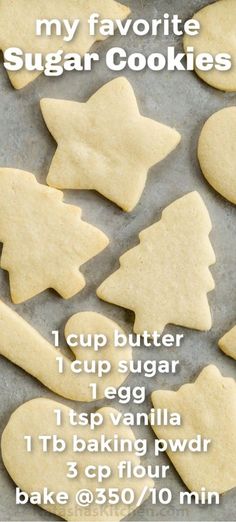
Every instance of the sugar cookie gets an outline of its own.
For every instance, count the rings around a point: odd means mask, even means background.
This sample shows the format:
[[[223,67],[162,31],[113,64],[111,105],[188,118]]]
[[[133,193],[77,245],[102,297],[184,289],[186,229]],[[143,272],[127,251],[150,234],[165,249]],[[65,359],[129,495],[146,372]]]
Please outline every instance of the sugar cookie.
[[[199,70],[196,66],[195,71],[200,78],[210,85],[218,89],[225,91],[236,91],[236,70],[235,66],[236,56],[235,31],[236,17],[236,5],[235,0],[219,0],[206,6],[195,14],[193,18],[199,21],[201,27],[198,35],[193,36],[187,35],[184,36],[184,48],[186,52],[188,47],[194,47],[195,54],[205,53],[209,53],[214,56],[221,53],[226,53],[232,57],[232,68],[227,71],[223,71],[219,68],[214,68],[208,71]]]
[[[131,460],[133,466],[140,464],[140,457],[135,454],[135,437],[130,427],[122,425],[114,426],[111,415],[117,415],[117,410],[108,407],[97,410],[97,413],[103,416],[104,422],[93,430],[88,426],[71,426],[69,422],[70,409],[63,404],[45,399],[37,399],[26,403],[18,408],[11,417],[3,433],[1,444],[3,461],[8,472],[14,481],[21,490],[31,494],[34,490],[42,493],[44,486],[56,493],[62,491],[69,492],[69,501],[64,505],[50,505],[41,504],[42,508],[70,522],[86,521],[91,522],[118,522],[134,510],[143,490],[147,487],[147,492],[142,503],[149,494],[148,488],[154,487],[153,481],[148,478],[136,479],[125,479],[118,476],[117,467],[120,461]],[[87,450],[82,453],[76,453],[72,451],[72,442],[73,434],[84,441],[87,447],[89,440],[95,440],[94,445],[101,445],[103,439],[111,439],[112,448],[115,447],[115,439],[126,439],[134,450],[121,452],[91,452]],[[106,503],[102,505],[94,503],[97,496],[96,488],[106,488],[106,492],[111,488],[118,488],[118,493],[128,487],[134,489],[134,501],[130,505],[120,502],[114,505]],[[42,453],[42,443],[37,439],[41,435],[55,435],[66,441],[66,449],[60,453],[54,453],[50,450],[46,453]],[[111,476],[102,482],[96,478],[90,479],[85,477],[85,467],[107,465],[111,470]],[[77,504],[75,498],[77,492],[82,489],[89,489],[95,500],[89,505],[82,507]],[[66,476],[69,471],[68,462],[77,462],[78,477],[72,479]],[[34,451],[27,452],[24,438],[25,434],[33,436]],[[55,410],[60,409],[63,421],[62,426],[56,426]]]
[[[220,349],[227,355],[236,360],[236,326],[234,326],[231,330],[226,333],[219,341],[218,344]]]
[[[120,334],[124,334],[123,330],[115,323],[103,315],[93,312],[83,312],[73,315],[68,321],[65,328],[66,339],[70,334],[93,334],[102,333],[108,338],[108,344],[96,351],[92,348],[86,348],[70,347],[75,359],[76,374],[72,367],[72,361],[40,335],[34,328],[21,317],[2,302],[0,300],[0,354],[23,369],[38,380],[55,393],[65,398],[77,401],[89,402],[93,400],[90,385],[91,381],[97,385],[97,399],[104,398],[104,391],[107,386],[113,386],[117,389],[129,375],[117,371],[120,360],[130,361],[132,357],[132,350],[128,344],[122,348],[115,348],[113,342],[113,334],[116,329]],[[88,373],[84,371],[84,362],[94,360],[95,373]],[[109,372],[105,374],[110,364],[111,368]],[[59,372],[62,366],[63,374]],[[102,372],[102,378],[97,374]],[[59,364],[57,358],[61,359]]]
[[[94,37],[89,34],[88,19],[92,13],[98,13],[101,19],[108,18],[114,21],[118,19],[123,20],[131,13],[129,8],[113,0],[30,0],[30,9],[28,0],[1,0],[0,7],[0,48],[4,53],[6,49],[14,47],[18,48],[25,52],[46,54],[49,53],[54,53],[60,50],[70,53],[79,53],[82,57],[87,52],[96,41],[106,39],[97,32]],[[36,19],[41,20],[58,20],[63,22],[65,20],[73,21],[80,20],[79,29],[70,41],[65,41],[66,33],[63,29],[63,35],[58,37],[55,33],[55,27],[51,37],[43,33],[41,37],[36,35]],[[42,72],[38,71],[31,72],[24,68],[16,72],[8,71],[9,78],[13,86],[17,89],[22,88],[39,76]]]
[[[121,77],[108,83],[101,88],[85,103],[53,99],[42,99],[41,104],[43,116],[50,132],[58,143],[58,147],[52,162],[46,182],[51,186],[66,189],[92,189],[99,192],[125,210],[130,211],[136,206],[144,189],[148,170],[151,166],[165,158],[179,144],[180,136],[178,132],[171,128],[145,117],[140,114],[134,92],[129,82],[125,78]]]
[[[108,238],[98,229],[81,220],[81,208],[63,203],[63,193],[40,184],[31,173],[13,169],[0,169],[0,241],[4,243],[1,259],[1,267],[9,272],[11,296],[14,303],[20,303],[32,297],[49,288],[55,289],[63,298],[68,299],[84,288],[85,282],[84,278],[79,271],[80,266],[102,251],[108,245]]]
[[[170,323],[200,330],[209,330],[212,324],[210,311],[206,294],[214,288],[214,282],[208,267],[215,262],[215,256],[208,235],[211,229],[211,222],[206,208],[198,192],[192,192],[177,200],[166,208],[163,212],[161,220],[139,234],[140,244],[127,252],[120,259],[120,268],[103,282],[96,292],[101,299],[135,311],[134,331],[138,333],[155,331],[162,332],[165,326]]]
[[[198,438],[198,442],[194,443],[195,451],[188,450],[174,452],[170,445],[167,446],[167,453],[177,471],[189,490],[199,492],[203,486],[208,491],[222,493],[236,487],[236,383],[232,378],[223,378],[216,366],[210,365],[203,369],[195,383],[182,386],[177,392],[160,390],[152,393],[152,400],[154,408],[166,408],[171,412],[179,412],[182,422],[180,426],[157,426],[153,428],[160,442],[179,439],[183,442]],[[200,450],[200,443],[203,451],[197,451],[197,446]]]
[[[201,132],[198,145],[198,156],[201,168],[204,175],[207,180],[220,194],[233,203],[236,204],[236,118],[236,107],[227,107],[213,114],[206,122]]]

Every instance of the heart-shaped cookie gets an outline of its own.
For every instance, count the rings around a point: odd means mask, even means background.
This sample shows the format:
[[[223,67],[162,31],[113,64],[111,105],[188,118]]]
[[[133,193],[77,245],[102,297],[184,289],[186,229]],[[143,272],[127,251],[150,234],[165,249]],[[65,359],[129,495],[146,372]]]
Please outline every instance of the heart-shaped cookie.
[[[12,415],[3,433],[1,444],[3,461],[8,472],[21,491],[30,495],[37,492],[42,495],[45,488],[54,493],[53,498],[55,502],[55,495],[62,492],[67,493],[68,497],[66,504],[62,505],[58,501],[54,504],[48,504],[45,496],[40,498],[40,507],[71,522],[118,521],[125,517],[136,508],[137,504],[146,488],[146,493],[142,501],[148,496],[149,492],[148,488],[153,487],[153,481],[148,478],[120,478],[117,466],[121,461],[131,461],[133,467],[140,464],[140,443],[135,437],[130,427],[122,425],[114,426],[112,419],[120,413],[112,408],[102,408],[96,412],[103,419],[103,423],[92,430],[90,425],[83,425],[78,413],[76,419],[80,424],[72,426],[69,420],[69,414],[74,411],[64,405],[47,399],[35,399],[19,407]],[[52,452],[53,440],[48,441],[48,452],[42,450],[42,441],[38,437],[43,436],[56,436],[65,442],[67,448],[61,452]],[[111,473],[106,479],[98,481],[98,466],[107,466]],[[129,499],[129,493],[121,493],[127,488],[133,490],[134,497],[130,506],[120,501],[120,497]],[[111,441],[110,445],[114,451],[101,451],[104,438]],[[116,443],[121,450],[121,440],[126,440],[125,451],[115,452]],[[81,495],[81,490],[88,490],[93,501],[90,506],[85,492]],[[31,436],[32,448],[30,453],[26,448],[30,443],[25,440],[25,436]],[[97,478],[88,478],[84,474],[97,473]],[[85,443],[86,451],[72,451],[81,448]],[[56,418],[55,410],[60,411],[60,418]],[[97,488],[105,488],[104,493],[98,492]],[[91,451],[92,439],[96,451]],[[75,473],[73,469],[78,470],[78,475],[71,479]],[[73,449],[73,436],[76,440]],[[129,445],[132,451],[127,451]],[[116,504],[117,494],[119,500]],[[87,505],[81,506],[79,502]],[[71,464],[76,461],[76,466]]]

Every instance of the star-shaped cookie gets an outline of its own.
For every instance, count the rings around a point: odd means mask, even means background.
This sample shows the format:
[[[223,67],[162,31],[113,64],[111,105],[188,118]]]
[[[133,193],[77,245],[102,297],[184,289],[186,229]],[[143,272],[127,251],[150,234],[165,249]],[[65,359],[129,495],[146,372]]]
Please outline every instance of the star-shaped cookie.
[[[96,13],[100,16],[99,21],[103,19],[119,20],[123,20],[131,13],[129,8],[113,0],[1,0],[0,5],[0,49],[4,52],[9,48],[19,48],[25,53],[42,53],[43,56],[50,53],[54,53],[60,50],[70,53],[77,53],[83,56],[90,49],[94,42],[106,39],[97,32],[94,36],[89,34],[89,27],[88,20],[91,14]],[[79,24],[78,29],[74,37],[71,41],[65,41],[66,34],[64,29],[62,36],[55,35],[55,27],[51,36],[45,36],[45,32],[40,36],[36,36],[36,20],[62,21],[69,20],[71,24],[74,21],[79,20]],[[22,88],[39,76],[41,71],[29,71],[24,68],[16,72],[8,71],[9,78],[13,86],[17,89]]]
[[[183,481],[191,491],[200,492],[203,487],[208,492],[216,492],[220,494],[236,487],[236,382],[230,378],[224,378],[215,366],[210,365],[204,368],[194,383],[182,386],[177,392],[173,391],[159,390],[152,393],[152,401],[154,408],[166,409],[171,413],[178,412],[181,417],[181,424],[177,426],[154,425],[153,429],[159,440],[172,440],[189,441],[201,437],[202,443],[193,443],[193,451],[187,448],[183,451],[175,451],[168,445],[167,453],[172,462]],[[207,439],[211,442],[205,446],[207,451],[203,450],[203,439]],[[198,446],[199,451],[195,450]]]
[[[85,286],[85,279],[79,271],[80,266],[103,250],[108,245],[108,239],[100,230],[85,222],[81,218],[81,208],[63,203],[63,193],[38,183],[32,174],[24,171],[9,169],[0,169],[0,241],[4,244],[1,259],[1,267],[9,272],[11,295],[14,303],[20,303],[32,297],[49,288],[53,288],[65,299],[72,297]]]
[[[140,244],[127,252],[120,258],[120,268],[103,282],[96,292],[101,299],[135,311],[134,331],[141,334],[145,331],[151,333],[155,331],[162,332],[165,326],[170,323],[200,330],[210,330],[212,322],[207,296],[207,292],[214,288],[214,282],[208,267],[215,262],[215,255],[208,237],[211,229],[211,221],[207,210],[198,192],[192,192],[177,200],[166,208],[163,212],[161,220],[140,233]]]
[[[133,88],[125,78],[120,77],[103,86],[85,103],[53,99],[42,99],[41,104],[42,112],[48,128],[59,145],[52,162],[46,182],[51,186],[63,189],[94,189],[126,211],[131,211],[139,201],[144,188],[149,168],[164,159],[179,144],[180,136],[176,130],[141,115],[139,111]]]

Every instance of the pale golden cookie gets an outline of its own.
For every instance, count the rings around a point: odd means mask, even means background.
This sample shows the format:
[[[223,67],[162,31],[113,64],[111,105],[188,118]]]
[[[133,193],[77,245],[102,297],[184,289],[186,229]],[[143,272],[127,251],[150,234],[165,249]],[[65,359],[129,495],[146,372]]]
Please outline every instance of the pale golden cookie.
[[[186,52],[188,47],[193,47],[195,55],[202,53],[210,53],[214,59],[217,54],[226,53],[232,57],[232,65],[231,69],[226,71],[218,70],[214,68],[208,71],[203,71],[195,67],[196,74],[203,80],[210,85],[218,89],[225,91],[236,91],[236,69],[235,65],[236,59],[236,46],[235,35],[236,13],[236,4],[235,0],[220,0],[205,6],[192,17],[200,22],[200,29],[199,34],[194,36],[184,35],[184,48]]]
[[[236,382],[232,379],[223,377],[215,366],[211,365],[204,368],[197,379],[193,384],[187,384],[181,387],[177,392],[161,390],[152,393],[152,400],[154,408],[167,408],[169,412],[178,412],[181,416],[183,423],[179,426],[157,426],[153,427],[158,439],[164,440],[173,439],[188,440],[195,439],[198,434],[203,438],[211,441],[207,447],[207,451],[202,452],[186,450],[174,452],[169,447],[167,453],[177,471],[189,490],[199,492],[203,486],[208,491],[222,493],[236,487]]]
[[[132,349],[127,345],[122,348],[115,348],[113,342],[113,334],[115,330],[124,335],[123,330],[115,323],[103,315],[92,312],[84,312],[73,315],[68,321],[65,328],[66,339],[70,334],[95,334],[102,333],[108,338],[108,344],[96,351],[92,348],[70,347],[74,357],[77,373],[73,372],[71,367],[72,361],[40,335],[34,328],[21,317],[2,302],[0,300],[0,354],[23,369],[38,380],[55,393],[71,400],[88,402],[92,401],[92,392],[90,386],[91,382],[97,384],[97,399],[104,398],[104,389],[108,386],[119,387],[127,377],[128,373],[122,374],[117,371],[120,360],[130,361],[132,357]],[[96,363],[95,373],[84,373],[84,362],[92,360]],[[111,371],[103,374],[102,379],[98,374],[98,367],[100,371],[104,360],[111,364]],[[58,357],[62,358],[63,373],[59,373]],[[106,362],[104,368],[108,367]],[[91,362],[88,367],[91,369]]]
[[[198,156],[201,168],[204,175],[207,180],[220,194],[233,203],[236,204],[236,118],[236,107],[227,107],[213,114],[206,122],[201,132],[198,145]]]
[[[139,234],[140,244],[122,255],[120,259],[120,268],[103,282],[96,292],[101,299],[135,311],[134,331],[139,334],[146,330],[150,333],[156,330],[161,333],[166,325],[171,323],[201,330],[210,330],[212,323],[211,316],[206,293],[214,289],[214,282],[208,267],[215,262],[215,255],[208,237],[211,230],[211,221],[207,210],[198,192],[192,192],[177,200],[166,208],[163,212],[161,220]]]
[[[227,355],[236,360],[236,326],[234,326],[231,330],[226,333],[219,341],[218,344],[221,350]]]
[[[62,50],[68,53],[78,53],[82,56],[89,51],[94,42],[105,39],[98,32],[94,37],[89,34],[88,20],[91,14],[96,13],[100,15],[101,19],[108,18],[115,21],[117,19],[123,20],[131,13],[129,8],[113,0],[29,0],[1,0],[0,5],[0,48],[4,53],[6,49],[14,47],[20,48],[23,52],[40,53],[44,55]],[[36,19],[42,20],[46,19],[51,20],[59,19],[60,21],[67,20],[71,21],[79,19],[80,23],[78,31],[71,41],[64,41],[65,31],[62,36],[57,36],[54,29],[52,36],[46,37],[44,32],[42,36],[36,36]],[[38,71],[31,72],[25,69],[15,72],[8,71],[9,78],[13,86],[17,89],[22,88],[39,76],[42,72]]]
[[[117,466],[122,460],[131,460],[134,467],[140,464],[140,458],[133,453],[127,452],[92,452],[74,453],[71,448],[73,435],[86,441],[94,438],[99,442],[103,437],[114,441],[116,434],[119,439],[126,439],[135,443],[135,437],[130,427],[120,425],[115,427],[112,422],[111,415],[117,415],[119,411],[107,407],[96,411],[104,417],[104,423],[93,430],[88,426],[70,426],[68,417],[69,413],[69,408],[60,403],[45,399],[37,399],[26,403],[15,411],[11,417],[3,433],[1,445],[4,465],[15,483],[24,491],[31,493],[35,491],[42,491],[45,486],[55,492],[64,491],[69,493],[69,502],[65,505],[40,505],[46,510],[71,522],[96,522],[117,522],[124,518],[136,508],[136,504],[144,488],[154,487],[153,481],[147,478],[126,480],[118,477]],[[95,500],[98,495],[95,488],[118,488],[118,492],[128,487],[134,490],[134,501],[130,506],[123,503],[99,505],[94,502],[85,508],[76,504],[75,497],[78,490],[85,489],[91,490]],[[54,434],[66,441],[68,447],[61,453],[43,453],[37,436]],[[92,479],[84,477],[84,471],[87,466],[97,466],[102,464],[110,466],[112,474],[104,481],[99,483],[96,478]],[[78,478],[67,478],[68,469],[67,462],[77,462],[79,473]],[[34,449],[31,453],[26,452],[24,438],[25,434],[33,436]],[[62,411],[63,419],[63,426],[56,426],[55,409]],[[149,495],[148,490],[143,500]]]
[[[84,288],[85,282],[84,278],[79,271],[80,266],[103,250],[108,245],[108,239],[100,230],[85,222],[81,218],[81,209],[76,206],[68,205],[63,203],[63,193],[40,184],[36,180],[32,173],[13,169],[0,169],[0,241],[4,244],[1,259],[1,267],[9,272],[11,296],[14,303],[20,303],[32,297],[49,288],[55,289],[63,298],[68,299]]]
[[[180,140],[180,134],[173,129],[141,115],[138,108],[134,92],[129,82],[125,78],[121,77],[108,83],[101,88],[85,103],[53,99],[42,99],[41,106],[44,118],[49,130],[58,143],[58,147],[52,162],[47,179],[47,183],[52,186],[65,189],[92,189],[99,192],[125,210],[130,211],[136,206],[143,192],[149,168],[163,159],[177,146]]]

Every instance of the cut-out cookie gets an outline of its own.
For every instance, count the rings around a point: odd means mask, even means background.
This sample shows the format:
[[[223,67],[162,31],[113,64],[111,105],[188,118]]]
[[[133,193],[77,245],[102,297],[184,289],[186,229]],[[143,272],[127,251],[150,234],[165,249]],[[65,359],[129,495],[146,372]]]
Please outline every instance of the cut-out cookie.
[[[218,344],[220,349],[227,355],[236,360],[236,326],[234,326],[231,330],[226,333],[219,341]]]
[[[120,425],[115,427],[112,422],[112,416],[118,415],[118,411],[108,407],[97,410],[97,414],[103,415],[104,423],[92,430],[89,426],[69,426],[69,408],[60,403],[45,399],[37,399],[26,403],[18,408],[11,417],[3,433],[1,444],[3,461],[8,472],[18,487],[30,494],[34,491],[42,492],[44,487],[55,492],[64,491],[69,494],[69,502],[65,505],[40,505],[46,510],[71,522],[85,521],[118,522],[134,510],[144,488],[147,488],[146,499],[149,494],[148,488],[154,487],[153,481],[147,478],[137,479],[125,479],[118,476],[117,467],[120,461],[131,461],[133,466],[140,464],[140,457],[133,452],[91,452],[75,453],[71,450],[73,435],[87,442],[92,439],[99,442],[105,439],[111,440],[112,447],[115,440],[125,439],[134,446],[135,442],[135,437],[130,427]],[[96,488],[118,488],[118,492],[127,487],[134,490],[134,501],[130,506],[120,502],[114,505],[110,504],[101,505],[94,503],[97,496]],[[37,439],[41,435],[56,435],[66,441],[67,447],[62,453],[54,453],[50,450],[46,453],[42,453],[42,443]],[[85,468],[89,466],[98,466],[107,465],[111,470],[111,476],[102,482],[98,482],[97,478],[89,479],[84,476]],[[75,499],[77,491],[88,488],[94,496],[94,501],[90,506],[81,507],[77,504]],[[67,462],[78,462],[79,476],[73,479],[66,476],[69,470]],[[25,434],[33,436],[33,449],[31,453],[27,452],[24,438]],[[61,426],[56,426],[55,410],[61,410],[63,422]]]
[[[154,431],[159,439],[167,441],[171,439],[190,440],[200,436],[203,444],[203,439],[211,439],[210,443],[205,445],[207,451],[196,451],[197,443],[193,444],[195,452],[187,449],[183,452],[171,450],[169,443],[167,453],[174,466],[189,490],[200,491],[203,486],[208,491],[222,493],[236,487],[236,384],[233,379],[222,377],[216,366],[211,365],[204,368],[195,383],[182,386],[177,392],[160,390],[152,393],[152,400],[154,408],[167,408],[169,412],[178,412],[181,416],[181,426],[153,426]]]
[[[117,371],[120,360],[130,360],[132,356],[132,350],[128,345],[123,348],[115,348],[112,342],[114,330],[124,334],[123,330],[114,322],[102,315],[92,312],[85,312],[76,314],[70,318],[65,327],[66,338],[71,334],[84,334],[86,339],[87,334],[95,334],[102,333],[107,336],[108,344],[96,351],[92,348],[71,348],[76,360],[80,361],[81,365],[76,364],[76,370],[80,369],[82,373],[73,373],[71,367],[72,361],[65,356],[44,338],[29,324],[21,317],[0,301],[0,354],[23,369],[38,380],[55,393],[71,400],[89,402],[93,400],[90,386],[90,382],[97,383],[97,399],[104,398],[104,390],[109,385],[118,388],[128,376]],[[103,360],[111,363],[111,372],[103,374],[102,378],[98,376],[98,365],[102,366]],[[83,362],[95,360],[96,373],[84,373],[83,368]],[[59,364],[56,359],[61,356],[61,364],[63,364],[63,373],[59,373]]]
[[[127,211],[131,211],[139,201],[145,185],[148,169],[166,157],[178,144],[180,140],[180,134],[173,129],[141,115],[138,108],[134,92],[129,82],[125,78],[121,77],[106,84],[100,89],[85,103],[53,99],[42,99],[41,106],[44,118],[49,130],[59,145],[52,162],[47,179],[47,183],[58,188],[71,189],[94,189]]]
[[[33,53],[41,53],[45,55],[49,53],[54,53],[61,50],[67,53],[79,53],[82,57],[90,49],[94,42],[105,39],[98,33],[94,36],[89,35],[89,29],[88,20],[91,14],[96,13],[100,14],[100,20],[108,18],[114,21],[119,19],[123,20],[131,13],[129,8],[113,0],[30,0],[30,9],[28,0],[1,0],[0,5],[0,48],[4,53],[7,48],[18,47],[24,52]],[[62,36],[57,36],[54,26],[52,36],[45,36],[44,31],[41,36],[36,36],[36,20],[60,20],[63,26],[64,20],[69,20],[71,25],[77,20],[81,20],[75,36],[68,42],[63,38],[68,38],[64,28]],[[16,89],[20,89],[38,77],[42,73],[39,71],[30,72],[24,68],[16,72],[7,71],[12,84]]]
[[[63,192],[39,184],[33,174],[23,171],[11,169],[0,169],[0,241],[4,244],[1,259],[1,267],[9,272],[11,296],[14,303],[20,303],[36,295],[49,288],[56,290],[62,297],[66,299],[71,297],[83,289],[85,282],[84,278],[79,271],[80,266],[99,253],[108,245],[108,239],[100,230],[85,222],[81,218],[81,209],[75,206],[63,204]]]
[[[198,20],[200,24],[200,29],[199,34],[194,36],[184,35],[184,48],[187,53],[187,47],[193,47],[196,55],[203,53],[210,53],[214,58],[217,54],[226,53],[232,57],[232,66],[230,70],[224,71],[220,68],[216,69],[215,67],[208,71],[202,71],[195,67],[195,71],[198,76],[208,84],[218,89],[225,91],[236,91],[236,70],[235,66],[236,56],[235,33],[236,15],[236,4],[235,0],[219,0],[203,8],[194,15],[193,19]]]
[[[208,267],[215,262],[215,256],[208,235],[211,229],[211,222],[206,208],[198,192],[192,192],[177,200],[166,208],[163,212],[161,220],[139,234],[140,244],[127,252],[120,259],[120,268],[103,282],[96,292],[101,299],[135,311],[134,332],[141,333],[145,330],[151,333],[156,330],[162,332],[165,326],[170,323],[200,330],[209,330],[212,324],[210,311],[206,294],[214,288],[214,282]]]
[[[206,122],[201,132],[198,145],[198,156],[201,168],[204,175],[207,180],[220,194],[233,203],[236,204],[236,118],[236,107],[228,107],[213,114]]]

